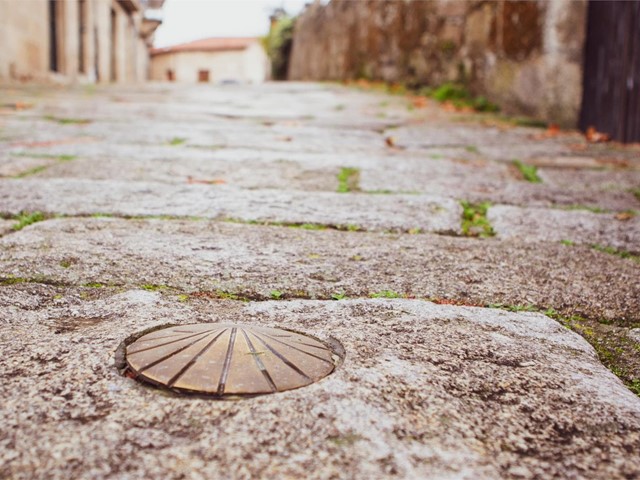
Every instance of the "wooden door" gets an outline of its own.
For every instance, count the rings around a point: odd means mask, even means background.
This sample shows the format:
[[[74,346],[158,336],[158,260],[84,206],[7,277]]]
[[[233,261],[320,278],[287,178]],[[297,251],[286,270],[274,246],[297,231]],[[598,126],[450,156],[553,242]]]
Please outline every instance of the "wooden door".
[[[589,1],[584,72],[582,108],[579,127],[584,130],[590,127],[610,135],[612,139],[627,142],[640,142],[640,1]]]

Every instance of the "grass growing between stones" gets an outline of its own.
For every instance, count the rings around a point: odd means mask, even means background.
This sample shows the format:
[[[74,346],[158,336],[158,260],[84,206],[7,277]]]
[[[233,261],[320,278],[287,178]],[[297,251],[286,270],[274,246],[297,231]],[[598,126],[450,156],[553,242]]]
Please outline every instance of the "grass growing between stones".
[[[4,277],[0,277],[0,286],[6,286],[22,284],[39,284],[55,286],[70,286],[65,283],[61,281],[50,278],[43,275],[38,274],[31,277],[18,277],[11,275]]]
[[[621,379],[626,386],[635,394],[640,396],[640,345],[627,337],[628,328],[638,327],[638,324],[625,325],[623,321],[615,323],[623,323],[615,326],[614,321],[601,319],[592,319],[576,314],[562,314],[551,308],[541,308],[534,305],[510,305],[497,303],[486,306],[490,308],[497,308],[513,312],[536,312],[541,313],[557,321],[565,327],[579,334],[593,347],[604,366]]]
[[[463,209],[461,227],[464,235],[466,236],[486,238],[494,236],[495,232],[488,219],[487,218],[487,211],[491,204],[489,202],[473,203],[466,201],[461,201],[461,205]]]
[[[424,90],[420,92],[442,103],[449,102],[458,108],[469,108],[479,112],[496,112],[501,109],[495,104],[489,101],[486,97],[480,96],[474,97],[463,85],[452,83],[444,83],[434,90]]]
[[[77,157],[76,155],[64,154],[49,154],[39,153],[19,152],[10,153],[12,156],[33,158],[48,159],[56,160],[60,162],[66,162],[71,161],[76,159]]]
[[[640,200],[640,187],[629,190],[634,194],[634,195],[639,202]]]
[[[150,284],[144,284],[139,287],[147,291],[151,291],[153,292],[157,291],[161,291],[169,289],[170,287],[166,285]]]
[[[612,255],[618,256],[619,258],[628,259],[640,263],[640,255],[636,255],[628,251],[621,249],[617,249],[614,247],[609,246],[605,246],[598,244],[592,244],[591,247],[595,250]]]
[[[178,137],[174,137],[169,141],[169,145],[174,146],[176,146],[181,145],[185,143],[187,139],[186,138]]]
[[[57,117],[52,115],[48,115],[43,118],[49,121],[55,122],[62,125],[87,125],[93,121],[89,119],[79,118],[71,118]]]
[[[360,169],[356,168],[346,167],[342,167],[340,171],[337,176],[338,182],[338,186],[337,191],[340,193],[347,193],[349,192],[360,191],[359,180],[360,182]]]
[[[561,210],[574,211],[588,211],[594,213],[611,213],[611,211],[600,207],[577,204],[571,205],[563,205],[555,207]]]
[[[59,155],[49,154],[40,154],[18,153],[13,156],[34,158],[49,159],[55,160],[60,163],[63,163],[75,160],[77,157],[74,155],[63,154]],[[12,177],[16,179],[23,178],[30,176],[35,175],[49,168],[52,165],[40,165],[17,174]]]
[[[22,229],[31,224],[45,220],[48,217],[42,212],[37,211],[29,213],[25,212],[19,214],[15,219],[18,221],[12,227],[13,231],[18,231]]]
[[[542,183],[542,179],[538,176],[537,171],[537,167],[533,165],[526,164],[518,160],[514,160],[512,163],[517,170],[519,171],[523,178],[525,180],[531,183]]]
[[[402,298],[406,297],[399,293],[392,290],[383,290],[378,292],[372,293],[368,296],[371,298],[387,298],[392,299],[398,298]]]
[[[465,150],[470,153],[476,154],[476,155],[480,153],[478,147],[471,145],[469,145],[465,147]]]
[[[588,319],[578,315],[563,316],[554,312],[546,315],[558,321],[566,327],[581,335],[595,350],[601,363],[622,380],[625,385],[635,394],[640,396],[640,346],[626,335],[627,329],[615,326],[610,321],[599,321]]]
[[[49,167],[45,165],[41,165],[41,166],[34,167],[13,176],[12,178],[18,179],[28,177],[34,175],[35,175],[44,171]]]

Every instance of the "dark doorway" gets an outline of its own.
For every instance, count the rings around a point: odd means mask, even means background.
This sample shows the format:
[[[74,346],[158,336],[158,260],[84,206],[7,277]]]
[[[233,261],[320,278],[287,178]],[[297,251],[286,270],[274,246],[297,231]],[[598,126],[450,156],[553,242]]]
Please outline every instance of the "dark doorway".
[[[198,73],[198,82],[204,83],[208,83],[209,81],[209,70],[199,70]]]
[[[587,38],[585,52],[582,110],[580,120],[580,128],[584,130],[590,127],[610,135],[612,139],[625,142],[633,142],[640,141],[640,1],[598,1],[590,0],[588,7]]]
[[[57,0],[49,0],[48,4],[49,18],[49,69],[52,71],[59,71],[58,58],[58,40],[57,23]]]
[[[86,49],[86,42],[87,34],[86,36],[87,26],[87,9],[86,0],[79,0],[79,20],[78,27],[79,37],[78,60],[79,73],[86,73],[86,63],[85,59]]]
[[[116,62],[118,42],[117,41],[117,18],[115,10],[111,8],[111,45],[110,52],[111,74],[111,81],[115,82],[117,78],[117,62]]]
[[[175,80],[175,75],[174,70],[170,69],[167,69],[166,72],[167,80],[170,82],[174,82]]]
[[[101,78],[100,63],[99,44],[98,37],[98,31],[97,27],[94,27],[94,32],[93,36],[94,40],[94,68],[96,77],[96,81],[100,82]]]

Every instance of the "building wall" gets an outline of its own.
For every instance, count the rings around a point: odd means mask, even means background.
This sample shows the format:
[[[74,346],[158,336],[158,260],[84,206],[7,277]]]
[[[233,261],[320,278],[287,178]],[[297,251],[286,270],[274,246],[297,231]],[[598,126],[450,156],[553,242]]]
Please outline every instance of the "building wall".
[[[0,0],[0,81],[48,80],[53,78],[71,81],[100,82],[130,82],[143,81],[148,78],[148,68],[151,39],[141,35],[142,11],[128,13],[117,0],[56,0],[56,18],[57,68],[55,72],[50,71],[50,37],[49,0]]]
[[[424,1],[416,0],[395,1],[387,0],[333,0],[326,5],[316,2],[308,7],[296,21],[289,75],[292,80],[339,80],[365,78],[404,83],[416,86],[436,86],[446,82],[464,82],[474,94],[483,94],[502,106],[507,113],[525,114],[564,125],[576,125],[579,113],[582,84],[582,59],[586,25],[586,0],[529,0],[525,1],[441,0]]]
[[[48,71],[49,57],[48,47],[49,43],[48,10],[48,3],[44,0],[37,1],[0,1],[0,79],[14,78],[19,79],[29,79],[38,78]]]
[[[179,82],[191,83],[198,82],[198,71],[203,70],[209,70],[209,83],[218,83],[225,80],[231,80],[243,83],[259,83],[264,81],[268,74],[268,60],[261,46],[257,43],[243,50],[211,52],[173,52],[154,55],[151,60],[151,80],[168,81],[167,71],[171,70],[174,74],[174,81]]]

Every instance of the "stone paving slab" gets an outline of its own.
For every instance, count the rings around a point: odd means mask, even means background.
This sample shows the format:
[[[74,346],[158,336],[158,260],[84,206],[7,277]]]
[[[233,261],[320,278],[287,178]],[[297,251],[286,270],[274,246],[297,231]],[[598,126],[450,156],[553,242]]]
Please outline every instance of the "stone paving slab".
[[[607,181],[602,185],[597,183],[564,185],[544,184],[535,184],[515,179],[508,166],[483,165],[479,159],[475,165],[473,161],[446,162],[459,164],[453,168],[441,167],[430,172],[416,170],[380,169],[364,169],[361,173],[361,188],[366,191],[400,191],[419,192],[477,202],[486,202],[531,206],[579,206],[621,211],[633,208],[640,208],[640,201],[622,183],[613,187]]]
[[[45,158],[23,157],[9,157],[0,159],[0,177],[14,177],[31,172],[35,172],[39,169],[43,170],[50,166],[55,164],[55,160]]]
[[[422,125],[404,126],[393,130],[393,135],[398,146],[414,150],[423,150],[435,147],[455,146],[471,148],[477,151],[478,155],[497,160],[510,162],[516,159],[524,160],[545,155],[559,155],[572,153],[568,145],[570,138],[540,140],[535,138],[536,130],[528,128],[507,128],[489,127],[477,125],[468,125],[461,123],[454,126],[443,122],[443,124],[430,124],[428,130]]]
[[[634,253],[640,253],[640,216],[622,216],[610,213],[595,213],[587,211],[542,209],[507,206],[492,206],[488,212],[488,219],[499,237],[529,242],[549,241],[553,242],[568,241],[581,244],[609,246]]]
[[[589,344],[543,315],[447,306],[409,300],[293,301],[251,303],[202,301],[182,304],[154,292],[132,290],[83,300],[81,291],[43,286],[16,286],[0,290],[0,304],[5,312],[0,326],[5,360],[0,366],[2,382],[0,475],[16,479],[61,478],[215,478],[222,472],[228,478],[443,478],[480,479],[509,478],[631,478],[640,475],[640,462],[632,453],[640,448],[640,401],[600,364]],[[132,333],[165,323],[182,324],[205,321],[235,322],[291,328],[342,344],[345,360],[332,375],[304,389],[235,401],[220,401],[172,396],[120,375],[113,363],[117,346]]]
[[[95,219],[71,218],[40,222],[0,239],[0,271],[18,278],[76,285],[156,285],[160,288],[171,287],[184,291],[229,292],[248,297],[268,298],[274,289],[286,295],[326,298],[341,292],[349,296],[364,297],[383,291],[420,298],[446,298],[478,304],[532,305],[624,323],[640,321],[640,286],[637,263],[584,247],[545,243],[519,242],[426,235],[396,235],[360,232],[316,231],[279,227],[263,227],[204,221]]]
[[[337,193],[270,190],[243,190],[221,185],[185,185],[179,186],[147,182],[92,181],[69,179],[0,181],[0,212],[17,213],[21,211],[43,211],[68,215],[91,214],[200,216],[210,218],[233,218],[248,221],[263,221],[344,226],[351,225],[369,230],[406,230],[419,229],[432,232],[455,233],[460,230],[461,208],[455,200],[430,196],[400,195],[392,197],[384,196],[346,195]]]
[[[337,175],[343,167],[360,169],[360,189],[366,192],[379,193],[419,193],[463,200],[536,206],[578,206],[620,211],[640,208],[640,202],[631,191],[632,178],[622,182],[623,175],[603,173],[595,178],[586,177],[584,183],[552,182],[539,185],[515,179],[509,167],[482,160],[457,159],[453,160],[416,158],[412,156],[342,156],[328,160],[323,156],[296,153],[291,155],[272,152],[271,155],[232,149],[207,152],[200,149],[160,147],[134,157],[137,148],[107,148],[97,158],[84,156],[95,150],[96,145],[84,145],[89,148],[73,148],[81,156],[71,161],[32,159],[25,154],[7,159],[12,174],[28,173],[34,165],[50,165],[43,171],[34,173],[30,178],[70,178],[100,180],[143,181],[179,184],[209,182],[250,189],[271,189],[317,191],[336,191],[338,184]],[[70,152],[70,148],[64,145],[53,151]],[[70,153],[48,153],[52,156],[60,155],[69,157]]]
[[[554,168],[541,168],[538,173],[543,182],[554,187],[569,189],[574,188],[578,185],[582,187],[587,187],[597,185],[598,189],[603,191],[620,190],[628,190],[640,186],[640,171],[628,169],[587,170]]]
[[[13,231],[13,227],[16,222],[12,220],[4,220],[0,219],[0,236],[9,233]]]

